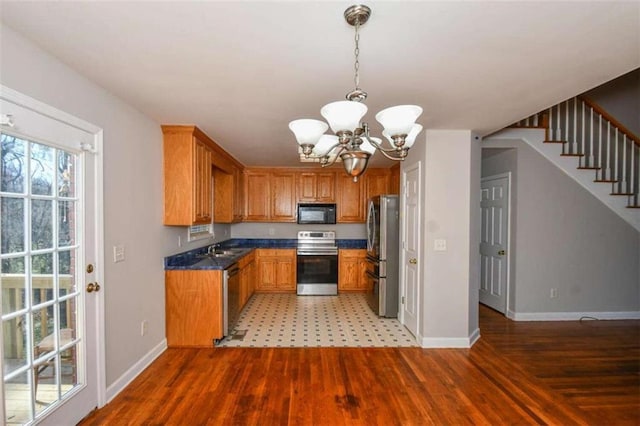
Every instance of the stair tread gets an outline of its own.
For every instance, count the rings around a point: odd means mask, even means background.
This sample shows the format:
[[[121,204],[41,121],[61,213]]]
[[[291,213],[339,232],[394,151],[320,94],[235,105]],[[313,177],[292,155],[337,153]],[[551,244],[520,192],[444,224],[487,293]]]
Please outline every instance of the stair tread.
[[[616,180],[600,180],[596,179],[598,180],[594,180],[594,182],[599,183],[618,183],[618,181]]]
[[[567,143],[566,141],[556,140],[545,140],[544,143],[551,143],[562,144]]]
[[[634,193],[615,193],[613,192],[609,194],[613,196],[632,196],[636,194]]]
[[[640,205],[628,205],[630,206],[626,206],[626,208],[639,209],[640,209]]]
[[[578,154],[568,153],[565,153],[561,154],[561,156],[576,157],[584,157],[584,154]]]
[[[579,166],[581,167],[577,167],[577,169],[582,170],[601,170],[601,167],[595,167]]]

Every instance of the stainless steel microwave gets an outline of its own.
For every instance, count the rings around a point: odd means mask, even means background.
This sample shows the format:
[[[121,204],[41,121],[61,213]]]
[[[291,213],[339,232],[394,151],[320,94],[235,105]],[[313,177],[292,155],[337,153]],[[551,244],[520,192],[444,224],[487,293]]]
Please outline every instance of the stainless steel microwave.
[[[300,203],[298,205],[297,224],[336,224],[336,204]]]

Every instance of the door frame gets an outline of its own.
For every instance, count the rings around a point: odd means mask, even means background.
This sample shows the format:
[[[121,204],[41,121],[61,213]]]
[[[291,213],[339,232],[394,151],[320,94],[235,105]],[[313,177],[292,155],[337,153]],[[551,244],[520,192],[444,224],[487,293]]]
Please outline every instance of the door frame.
[[[481,185],[480,191],[482,188],[482,183],[488,180],[507,178],[508,195],[507,200],[507,206],[508,210],[507,219],[507,231],[505,248],[506,254],[506,264],[505,307],[504,315],[508,318],[513,319],[514,316],[510,307],[511,279],[511,237],[512,215],[512,171],[506,172],[488,176],[483,176],[480,181]],[[482,212],[479,219],[482,221]],[[478,272],[481,277],[481,270]]]
[[[103,149],[103,129],[88,122],[1,84],[0,85],[0,97],[19,106],[29,109],[37,113],[92,134],[94,145],[90,147],[81,146],[86,155],[95,155],[95,166],[94,170],[95,192],[92,197],[84,194],[85,205],[90,202],[94,204],[95,218],[95,239],[94,243],[95,263],[95,277],[97,282],[104,284],[105,255],[104,250],[104,217],[103,202],[104,198]],[[106,404],[106,363],[105,338],[106,334],[105,323],[105,301],[104,292],[97,292],[96,312],[92,313],[85,311],[84,315],[95,315],[96,330],[84,330],[96,334],[96,348],[95,359],[97,370],[92,380],[96,380],[98,409]],[[2,398],[2,411],[4,411],[4,395],[0,394]],[[46,421],[47,415],[38,421]]]
[[[422,245],[423,241],[422,228],[422,220],[421,216],[422,212],[422,162],[420,161],[401,168],[400,185],[400,204],[399,208],[400,220],[399,232],[401,240],[399,246],[399,305],[399,311],[398,318],[400,323],[405,326],[404,307],[401,301],[405,293],[406,286],[404,266],[406,259],[404,247],[405,243],[403,236],[405,235],[404,230],[406,223],[405,215],[406,203],[406,178],[407,172],[414,170],[418,171],[419,190],[418,217],[419,215],[420,231],[418,249],[418,265],[422,265]],[[421,335],[421,324],[420,317],[422,305],[421,300],[421,279],[422,275],[420,267],[418,269],[418,284],[416,287],[416,332],[414,338],[420,345]]]

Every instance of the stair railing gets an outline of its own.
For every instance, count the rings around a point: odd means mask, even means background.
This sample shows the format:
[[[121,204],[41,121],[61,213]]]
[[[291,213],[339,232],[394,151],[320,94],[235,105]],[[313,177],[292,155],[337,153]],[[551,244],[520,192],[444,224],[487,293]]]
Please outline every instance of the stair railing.
[[[611,183],[612,187],[612,195],[628,196],[628,207],[640,207],[639,192],[640,138],[591,100],[582,95],[563,102],[548,109],[519,121],[510,127],[523,128],[538,128],[545,129],[545,138],[547,143],[562,143],[562,155],[578,157],[579,163],[578,169],[594,170],[596,174],[595,182]]]

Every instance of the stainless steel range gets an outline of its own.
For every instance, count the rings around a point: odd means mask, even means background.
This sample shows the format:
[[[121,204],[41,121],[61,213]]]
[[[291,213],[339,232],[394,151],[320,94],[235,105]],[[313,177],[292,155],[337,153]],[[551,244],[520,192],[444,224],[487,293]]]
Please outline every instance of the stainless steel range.
[[[297,295],[337,295],[338,291],[338,249],[336,244],[334,231],[298,231],[297,262]]]

